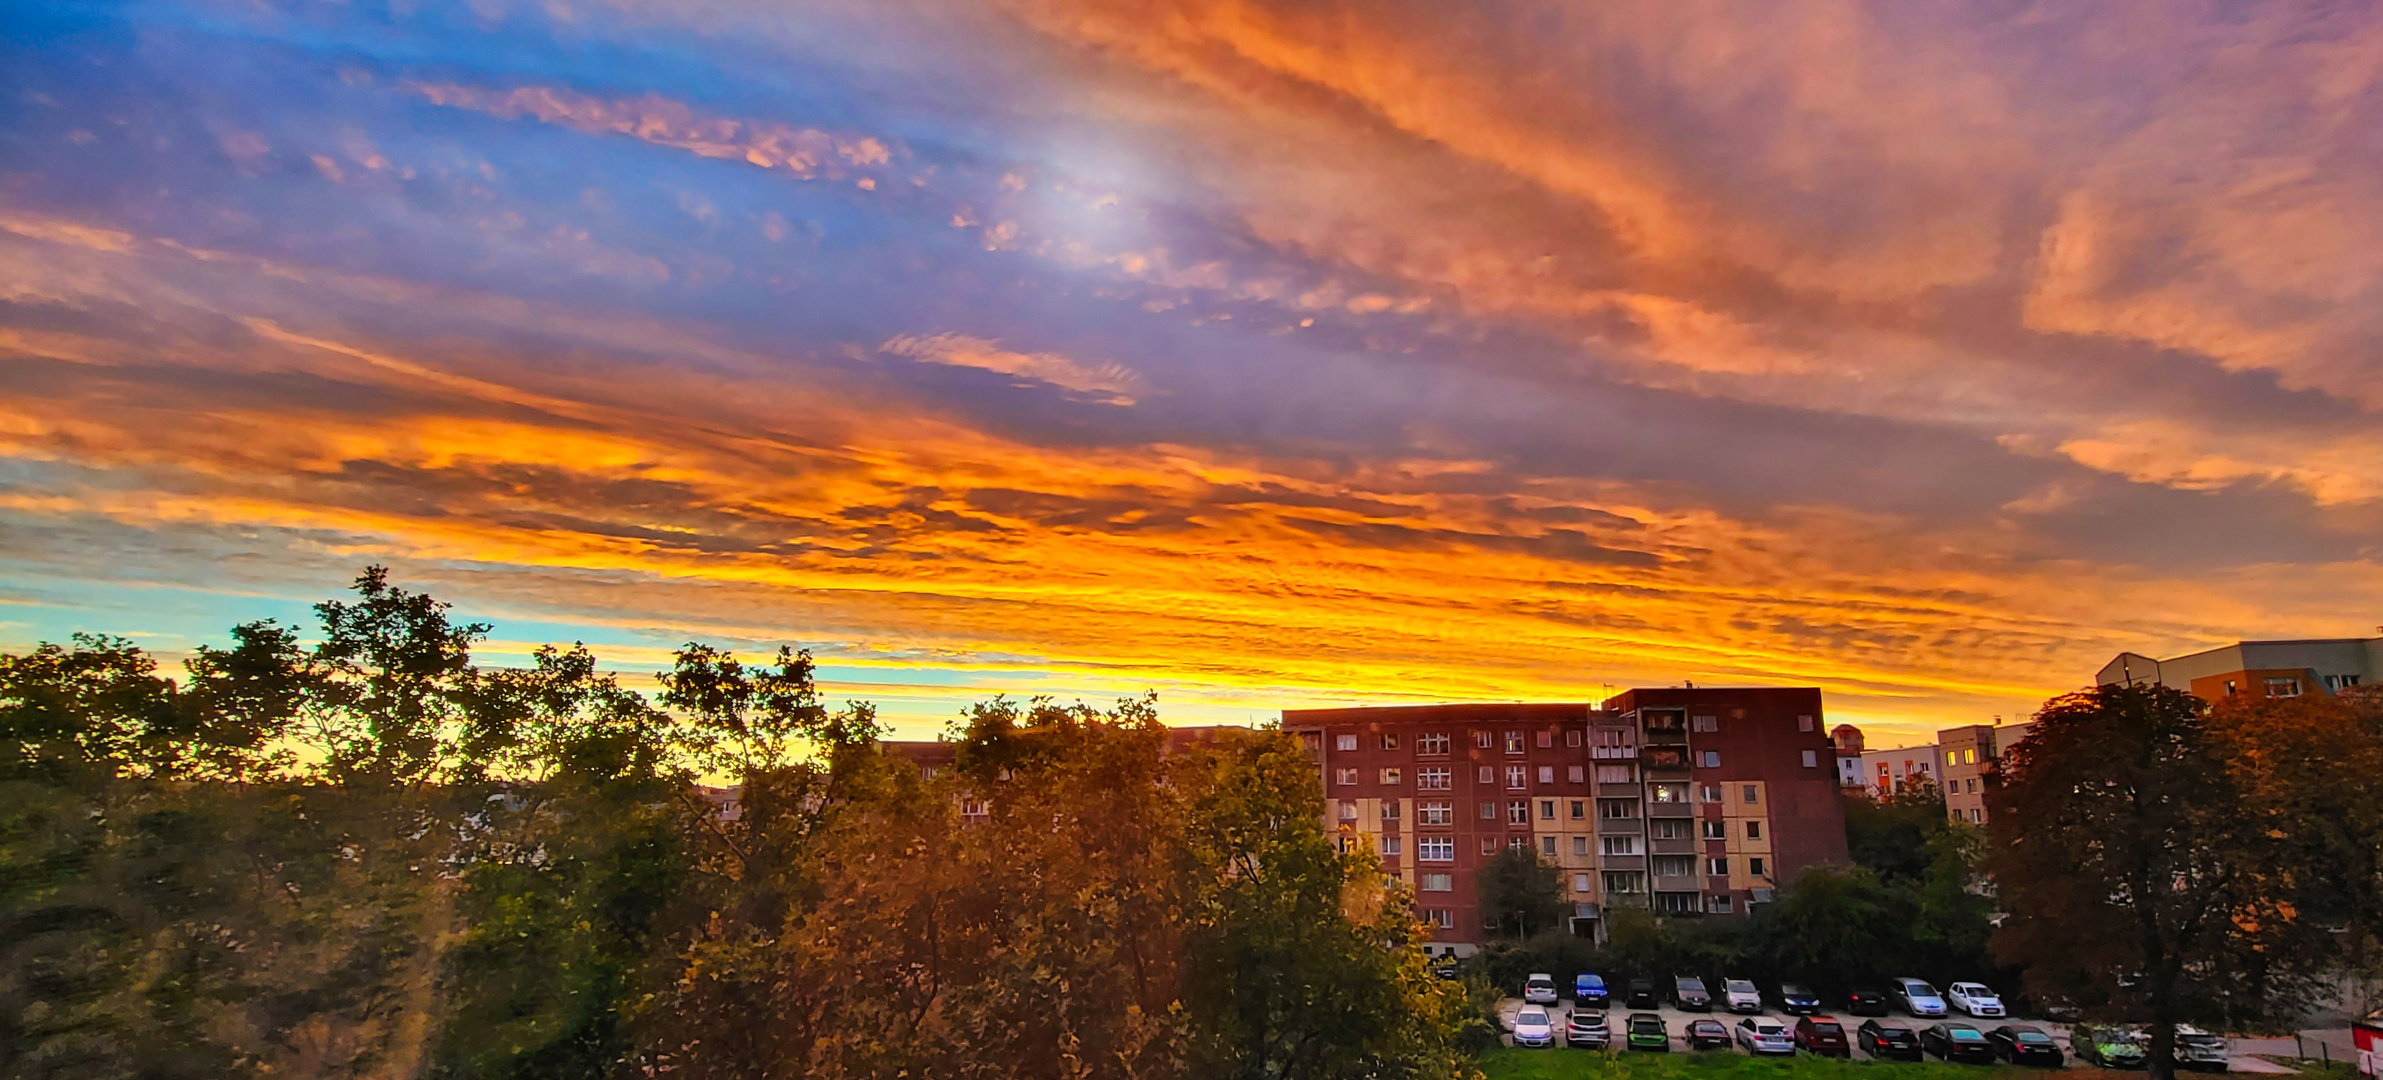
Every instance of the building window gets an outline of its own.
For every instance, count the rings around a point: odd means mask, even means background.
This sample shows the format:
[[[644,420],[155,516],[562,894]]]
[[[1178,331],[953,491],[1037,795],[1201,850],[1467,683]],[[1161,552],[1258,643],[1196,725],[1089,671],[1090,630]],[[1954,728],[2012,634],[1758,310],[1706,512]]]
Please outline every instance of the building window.
[[[1636,800],[1610,799],[1599,799],[1598,804],[1598,814],[1601,819],[1612,820],[1635,819],[1639,817],[1638,806]]]
[[[1891,778],[1891,768],[1889,764],[1881,761],[1878,765],[1878,772],[1882,780],[1886,780]]]
[[[1633,782],[1631,766],[1625,765],[1598,765],[1597,770],[1597,782],[1601,784],[1627,784]]]
[[[1686,804],[1689,799],[1689,785],[1682,783],[1657,783],[1650,786],[1650,799],[1656,803],[1675,804]]]
[[[1496,781],[1496,775],[1494,766],[1484,765],[1477,768],[1477,783],[1485,785],[1494,785]]]
[[[1528,769],[1524,766],[1517,765],[1506,767],[1506,786],[1510,789],[1518,790],[1526,788],[1528,784]]]
[[[1554,781],[1554,766],[1538,766],[1538,782],[1543,785],[1552,785]]]
[[[1379,737],[1379,749],[1387,751],[1398,750],[1399,742],[1398,734],[1391,732],[1382,732]]]
[[[1452,782],[1451,769],[1446,766],[1426,766],[1418,769],[1418,782],[1417,786],[1419,790],[1445,791],[1450,789]]]
[[[1557,856],[1556,838],[1552,836],[1542,836],[1541,838],[1542,856],[1551,860]]]
[[[1662,769],[1683,769],[1688,767],[1688,758],[1684,748],[1672,747],[1648,747],[1643,754],[1643,760],[1648,767]]]
[[[1702,823],[1702,830],[1705,840],[1726,840],[1726,822],[1717,820],[1709,820]]]
[[[1540,816],[1541,820],[1554,820],[1556,816],[1556,800],[1550,799],[1539,800]]]
[[[2264,680],[2268,696],[2288,698],[2300,696],[2302,692],[2301,681],[2297,678],[2268,678]]]
[[[1707,875],[1718,878],[1726,878],[1729,874],[1728,861],[1727,857],[1709,857]]]
[[[1651,819],[1649,824],[1650,834],[1654,839],[1670,839],[1685,840],[1690,838],[1689,822],[1684,819],[1672,818]]]
[[[1952,766],[1958,764],[1958,756],[1957,751],[1947,750],[1945,756],[1947,765]]]
[[[1358,737],[1353,734],[1343,734],[1335,736],[1335,750],[1343,752],[1352,752],[1358,749]]]
[[[1582,745],[1582,732],[1578,729],[1568,729],[1566,732],[1566,743],[1567,747],[1578,747]]]
[[[1758,877],[1766,876],[1767,872],[1765,858],[1754,856],[1748,858],[1748,871],[1751,876]]]
[[[1574,799],[1569,801],[1569,815],[1572,820],[1584,820],[1586,816],[1586,800]]]
[[[1483,820],[1496,820],[1496,803],[1492,801],[1481,801],[1479,805],[1479,818]]]
[[[1657,855],[1651,859],[1651,868],[1656,877],[1681,877],[1692,876],[1695,872],[1694,857],[1685,855]]]
[[[1758,840],[1762,838],[1762,823],[1759,819],[1746,821],[1746,839],[1751,840]]]
[[[1339,805],[1339,819],[1344,822],[1355,822],[1358,816],[1358,808],[1356,803],[1352,801],[1342,801]]]
[[[1447,802],[1424,802],[1419,805],[1419,824],[1445,826],[1452,824],[1451,805]]]
[[[1509,850],[1520,852],[1529,850],[1529,838],[1522,836],[1510,837],[1508,844]]]
[[[1448,929],[1453,927],[1453,912],[1448,909],[1427,909],[1426,914],[1426,921],[1432,925],[1441,929]]]
[[[1450,749],[1450,737],[1444,732],[1420,734],[1416,741],[1415,752],[1419,755],[1429,756],[1446,755]]]
[[[1627,731],[1623,729],[1608,728],[1595,731],[1595,745],[1603,747],[1624,747],[1630,745]]]
[[[1351,786],[1357,783],[1358,770],[1354,768],[1337,768],[1335,772],[1335,783],[1340,786]]]
[[[1379,780],[1382,785],[1395,786],[1401,783],[1402,776],[1400,768],[1390,767],[1379,769]]]
[[[2237,683],[2233,680],[2224,680],[2224,692],[2228,697],[2237,695]]]
[[[1543,730],[1536,733],[1535,742],[1538,748],[1552,748],[1553,731]]]
[[[1700,767],[1711,769],[1720,767],[1720,753],[1716,750],[1707,749],[1700,752]]]
[[[1691,727],[1692,731],[1708,733],[1717,731],[1717,716],[1709,715],[1699,715],[1692,718]]]
[[[1640,837],[1633,836],[1610,836],[1600,838],[1602,854],[1609,856],[1635,856],[1643,854]]]
[[[1710,804],[1716,804],[1722,801],[1722,789],[1720,785],[1714,784],[1706,784],[1701,787],[1701,801]]]
[[[1401,817],[1401,803],[1394,799],[1386,799],[1381,802],[1380,817],[1382,821],[1392,823],[1398,822]]]
[[[1728,913],[1732,911],[1732,897],[1726,894],[1716,894],[1710,897],[1709,910],[1715,913]]]
[[[1760,803],[1760,786],[1753,784],[1746,784],[1742,788],[1743,803],[1747,805],[1756,805]]]
[[[1483,837],[1480,841],[1480,853],[1485,856],[1494,856],[1497,851],[1498,844],[1496,839],[1492,837]]]
[[[1504,735],[1504,751],[1509,754],[1521,754],[1525,752],[1525,743],[1523,733],[1519,731],[1506,731]]]
[[[1575,835],[1572,839],[1572,854],[1576,856],[1585,856],[1589,854],[1587,837]]]
[[[1394,835],[1383,837],[1382,844],[1382,854],[1387,857],[1396,857],[1402,855],[1402,837]]]
[[[1453,875],[1445,872],[1419,874],[1419,891],[1430,892],[1453,892]],[[1418,857],[1423,860],[1434,861],[1432,853],[1436,850],[1443,852],[1446,858],[1452,858],[1452,843],[1445,839],[1438,840],[1439,848],[1434,847],[1434,840],[1427,838],[1419,840]]]
[[[1806,749],[1801,752],[1803,768],[1816,768],[1818,763],[1816,750]]]
[[[1529,804],[1527,800],[1514,800],[1509,802],[1507,810],[1507,819],[1509,824],[1520,825],[1527,825],[1529,821]]]
[[[1644,892],[1644,879],[1642,874],[1631,872],[1609,872],[1602,873],[1604,892],[1609,895],[1630,895]]]
[[[1567,783],[1579,784],[1585,781],[1585,767],[1577,765],[1567,766]]]
[[[1966,764],[1974,764],[1976,760],[1976,752],[1974,747],[1972,748],[1967,748],[1962,751],[1963,762]]]
[[[1480,749],[1491,749],[1494,744],[1494,736],[1492,732],[1485,730],[1475,730],[1473,734],[1476,747]]]
[[[1979,781],[1975,778],[1971,778],[1966,781],[1967,794],[1977,794],[1979,790]]]
[[[1592,876],[1584,872],[1572,874],[1572,891],[1577,895],[1588,895],[1591,891]]]

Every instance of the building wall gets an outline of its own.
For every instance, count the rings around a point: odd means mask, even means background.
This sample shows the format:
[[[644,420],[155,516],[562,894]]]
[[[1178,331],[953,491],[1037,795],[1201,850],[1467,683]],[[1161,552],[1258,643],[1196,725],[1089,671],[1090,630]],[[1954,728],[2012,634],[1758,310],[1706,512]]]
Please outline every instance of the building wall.
[[[2226,683],[2234,683],[2234,693],[2266,693],[2266,678],[2295,678],[2303,681],[2302,693],[2330,693],[2346,687],[2383,683],[2383,637],[2368,639],[2314,639],[2271,641],[2245,641],[2163,660],[2134,653],[2120,653],[2096,674],[2099,685],[2114,685],[2130,681],[2170,686],[2214,702],[2227,696]]]
[[[1941,784],[1940,776],[1941,762],[1934,744],[1920,746],[1865,751],[1860,759],[1865,788],[1876,798],[1887,797],[1908,786],[1922,781]]]

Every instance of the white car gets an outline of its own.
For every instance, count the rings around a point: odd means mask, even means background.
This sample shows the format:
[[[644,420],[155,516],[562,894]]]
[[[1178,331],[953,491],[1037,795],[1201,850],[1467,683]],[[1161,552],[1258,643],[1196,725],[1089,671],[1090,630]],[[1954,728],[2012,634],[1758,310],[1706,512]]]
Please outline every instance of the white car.
[[[1943,1017],[1947,1015],[1947,1004],[1932,985],[1918,978],[1905,977],[1892,980],[1890,993],[1896,1004],[1900,1004],[1908,1014],[1914,1017]]]
[[[1513,1038],[1515,1046],[1530,1047],[1552,1047],[1555,1037],[1554,1025],[1547,1010],[1535,1005],[1526,1005],[1517,1013],[1513,1028]]]
[[[1558,999],[1557,986],[1551,974],[1537,973],[1527,976],[1523,994],[1524,1001],[1533,1004],[1555,1004]]]
[[[1605,1048],[1610,1042],[1610,1031],[1606,1014],[1600,1010],[1576,1008],[1569,1015],[1566,1027],[1566,1043],[1575,1047]]]
[[[2005,1008],[1992,988],[1973,982],[1956,982],[1949,985],[1945,994],[1952,1006],[1975,1018],[2001,1018],[2007,1015]]]
[[[1723,986],[1723,999],[1726,1008],[1733,1012],[1744,1013],[1760,1013],[1763,1007],[1761,995],[1751,981],[1740,979],[1725,979]]]
[[[1796,1053],[1794,1039],[1788,1028],[1778,1021],[1765,1017],[1750,1017],[1738,1023],[1735,1034],[1737,1043],[1752,1053],[1790,1055]]]

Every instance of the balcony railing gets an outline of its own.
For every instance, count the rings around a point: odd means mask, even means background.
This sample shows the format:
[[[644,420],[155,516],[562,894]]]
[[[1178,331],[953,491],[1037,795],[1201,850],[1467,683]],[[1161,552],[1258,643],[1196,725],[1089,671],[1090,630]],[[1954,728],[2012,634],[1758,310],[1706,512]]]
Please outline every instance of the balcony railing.
[[[1634,760],[1637,756],[1637,746],[1596,746],[1591,748],[1593,760]]]

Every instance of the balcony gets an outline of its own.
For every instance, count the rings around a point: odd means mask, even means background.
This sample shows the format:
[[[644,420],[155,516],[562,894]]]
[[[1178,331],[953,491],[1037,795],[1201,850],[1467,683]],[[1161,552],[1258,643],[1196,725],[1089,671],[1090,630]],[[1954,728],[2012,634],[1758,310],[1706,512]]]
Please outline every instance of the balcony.
[[[1635,760],[1639,754],[1636,746],[1594,746],[1590,748],[1593,760]]]

